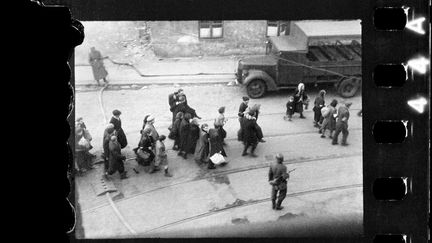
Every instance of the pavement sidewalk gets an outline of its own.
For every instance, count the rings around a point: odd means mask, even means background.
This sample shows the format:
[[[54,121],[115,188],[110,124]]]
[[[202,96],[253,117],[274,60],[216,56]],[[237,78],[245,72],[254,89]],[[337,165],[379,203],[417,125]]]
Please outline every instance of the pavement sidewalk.
[[[113,62],[126,63],[124,61],[104,59],[104,63],[108,73],[107,78],[111,85],[144,84],[148,84],[201,83],[218,83],[230,81],[234,80],[234,74],[237,67],[237,63],[240,57],[236,56],[227,56],[225,57],[216,57],[174,58],[164,59],[144,60],[138,63],[129,63],[132,65],[122,65],[116,64]],[[76,63],[75,68],[75,86],[92,85],[97,84],[93,77],[91,66],[87,63]]]

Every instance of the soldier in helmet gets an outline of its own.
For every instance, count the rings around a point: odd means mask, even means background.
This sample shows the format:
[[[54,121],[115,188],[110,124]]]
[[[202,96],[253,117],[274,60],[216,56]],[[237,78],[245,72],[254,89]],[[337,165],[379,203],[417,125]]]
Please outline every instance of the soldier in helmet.
[[[287,191],[287,179],[289,178],[289,174],[287,172],[287,167],[283,163],[284,158],[282,154],[278,153],[275,157],[277,162],[273,162],[270,166],[269,173],[269,182],[272,187],[271,194],[272,205],[272,209],[279,210],[284,209],[281,205],[282,201],[285,199]]]

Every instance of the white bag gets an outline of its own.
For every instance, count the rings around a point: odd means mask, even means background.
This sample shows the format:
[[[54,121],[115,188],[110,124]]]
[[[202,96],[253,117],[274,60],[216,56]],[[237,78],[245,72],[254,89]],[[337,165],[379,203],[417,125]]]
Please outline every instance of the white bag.
[[[214,155],[210,157],[210,161],[211,160],[213,164],[218,165],[222,163],[226,162],[225,159],[221,153],[215,153]]]
[[[323,117],[327,117],[329,115],[330,109],[328,107],[324,107],[321,109],[321,113]]]
[[[90,144],[87,139],[86,140],[84,136],[79,140],[78,145],[82,146],[88,149],[90,146]]]

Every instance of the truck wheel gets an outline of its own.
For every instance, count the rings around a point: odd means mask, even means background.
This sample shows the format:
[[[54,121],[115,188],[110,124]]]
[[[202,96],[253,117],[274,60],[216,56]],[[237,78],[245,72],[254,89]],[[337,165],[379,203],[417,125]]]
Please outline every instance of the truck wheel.
[[[347,98],[353,97],[357,92],[359,88],[359,83],[357,79],[355,78],[351,78],[349,79],[344,79],[339,83],[338,88],[338,92],[342,97]]]
[[[263,96],[265,94],[266,90],[266,86],[263,80],[257,79],[253,80],[247,85],[247,92],[250,98],[259,98]]]

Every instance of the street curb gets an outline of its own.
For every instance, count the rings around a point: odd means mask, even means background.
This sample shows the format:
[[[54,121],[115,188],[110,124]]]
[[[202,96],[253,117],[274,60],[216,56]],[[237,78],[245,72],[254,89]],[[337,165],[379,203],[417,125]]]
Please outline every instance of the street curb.
[[[182,86],[187,85],[185,86],[194,85],[212,85],[210,84],[219,85],[224,84],[228,86],[237,86],[239,85],[232,81],[216,81],[214,82],[179,82],[175,83],[171,82],[161,83],[136,83],[114,84],[108,84],[108,85],[105,90],[109,90],[130,89],[134,89],[136,90],[141,89],[145,89],[151,86]],[[75,90],[78,91],[97,91],[104,86],[100,86],[93,84],[77,84],[79,85],[75,85]]]

